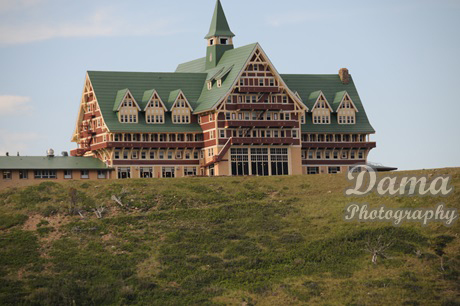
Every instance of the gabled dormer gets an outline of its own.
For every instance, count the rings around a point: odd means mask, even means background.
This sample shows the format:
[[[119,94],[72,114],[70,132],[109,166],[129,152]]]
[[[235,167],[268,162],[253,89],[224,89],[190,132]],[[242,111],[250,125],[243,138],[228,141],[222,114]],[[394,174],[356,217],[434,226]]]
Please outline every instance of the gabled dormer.
[[[314,92],[310,94],[309,99],[310,103],[314,103],[311,109],[312,115],[313,124],[330,124],[331,120],[331,113],[333,110],[326,98],[321,90]]]
[[[179,89],[171,92],[169,97],[168,102],[172,104],[170,108],[172,119],[173,124],[189,124],[191,121],[191,114],[193,111],[193,109],[189,102],[186,98],[183,92]]]
[[[145,119],[147,124],[163,124],[165,121],[165,112],[168,110],[155,89],[144,91],[143,101],[144,105]]]
[[[345,90],[340,92],[336,93],[333,105],[336,109],[337,115],[337,119],[339,124],[356,124],[356,113],[359,112],[349,95]]]
[[[119,122],[124,123],[138,123],[139,112],[141,109],[136,101],[130,91],[126,88],[127,89],[118,90],[113,109],[117,114]]]

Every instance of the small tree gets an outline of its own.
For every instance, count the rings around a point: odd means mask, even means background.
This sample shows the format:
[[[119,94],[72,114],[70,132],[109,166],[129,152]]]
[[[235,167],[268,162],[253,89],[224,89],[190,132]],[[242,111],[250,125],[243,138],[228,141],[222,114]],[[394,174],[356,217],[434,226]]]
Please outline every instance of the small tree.
[[[380,234],[377,239],[378,240],[371,241],[370,236],[366,242],[366,246],[364,250],[372,254],[372,263],[376,265],[377,263],[378,257],[385,258],[383,259],[387,258],[385,251],[392,245],[391,241],[386,243],[382,240],[382,236]]]

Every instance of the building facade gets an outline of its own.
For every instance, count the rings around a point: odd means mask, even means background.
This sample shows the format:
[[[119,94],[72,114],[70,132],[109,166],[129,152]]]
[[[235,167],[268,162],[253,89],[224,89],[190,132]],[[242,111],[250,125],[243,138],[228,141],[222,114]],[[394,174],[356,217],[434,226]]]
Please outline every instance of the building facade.
[[[233,44],[234,35],[228,24],[220,2],[217,0],[209,32],[206,36],[206,56],[180,65],[172,73],[88,71],[86,77],[76,125],[72,138],[78,147],[70,153],[74,156],[96,157],[115,170],[114,178],[179,177],[201,175],[286,175],[342,172],[357,164],[365,164],[370,150],[377,145],[369,139],[375,131],[370,124],[352,78],[347,69],[341,68],[338,74],[315,75],[309,74],[279,74],[260,45],[256,43],[237,48]]]
[[[54,156],[54,152],[45,156],[0,156],[0,172],[2,176],[0,182],[0,189],[8,187],[14,187],[30,185],[39,182],[50,180],[56,181],[75,180],[103,180],[115,178],[113,174],[113,169],[109,167],[99,159],[88,157]]]

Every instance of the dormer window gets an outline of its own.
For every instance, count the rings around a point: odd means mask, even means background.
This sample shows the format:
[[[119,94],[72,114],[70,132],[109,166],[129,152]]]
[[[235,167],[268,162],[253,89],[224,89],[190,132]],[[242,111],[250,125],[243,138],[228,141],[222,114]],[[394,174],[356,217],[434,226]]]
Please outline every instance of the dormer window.
[[[212,83],[213,82],[209,81],[207,83],[207,89],[210,90],[212,89]]]
[[[337,109],[338,121],[339,124],[355,124],[356,122],[356,114],[358,110],[349,96],[347,92],[339,92],[341,93],[337,93],[337,97],[336,98],[339,103],[340,100],[340,103]]]
[[[219,89],[222,85],[222,80],[220,79],[218,80],[217,81],[217,87],[219,87]]]

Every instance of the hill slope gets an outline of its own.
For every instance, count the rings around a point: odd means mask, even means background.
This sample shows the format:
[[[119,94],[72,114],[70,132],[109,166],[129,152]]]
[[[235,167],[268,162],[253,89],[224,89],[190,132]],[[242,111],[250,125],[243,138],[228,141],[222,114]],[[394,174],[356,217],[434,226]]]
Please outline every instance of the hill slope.
[[[446,198],[416,197],[381,197],[374,195],[358,198],[346,198],[342,192],[349,184],[343,175],[321,175],[284,177],[198,178],[54,183],[45,181],[39,185],[0,192],[0,304],[23,303],[68,305],[73,304],[273,304],[439,304],[452,305],[460,302],[458,285],[460,266],[459,222],[448,228],[436,222],[422,228],[419,224],[405,224],[397,228],[387,223],[360,223],[342,221],[344,207],[351,202],[370,203],[372,207],[383,203],[389,207],[433,207],[440,202],[460,210],[460,169],[440,169],[409,173],[452,174],[455,192]],[[384,243],[391,242],[386,259],[379,258],[377,265],[371,264],[371,255],[365,251],[367,242],[375,243],[379,236]],[[445,244],[442,271],[441,261],[435,250],[440,241]],[[94,209],[102,211],[102,218],[97,218]],[[124,206],[112,199],[114,194]]]

